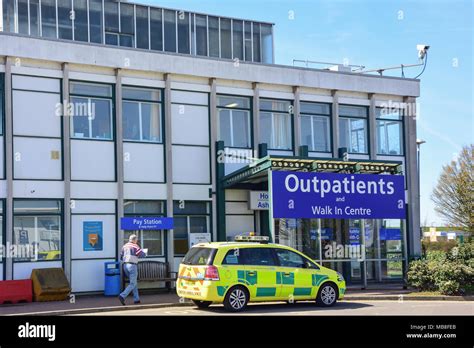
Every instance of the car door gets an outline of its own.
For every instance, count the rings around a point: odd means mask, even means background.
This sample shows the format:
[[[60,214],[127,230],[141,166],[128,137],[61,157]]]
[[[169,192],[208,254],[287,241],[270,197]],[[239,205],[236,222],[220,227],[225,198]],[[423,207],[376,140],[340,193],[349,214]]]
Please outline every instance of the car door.
[[[262,301],[275,300],[278,298],[280,287],[276,282],[276,270],[277,262],[271,248],[259,247],[247,247],[240,250],[242,254],[245,265],[245,272],[239,275],[239,282],[246,284],[250,291],[251,301]]]
[[[315,265],[306,258],[295,252],[287,249],[279,248],[275,248],[275,252],[279,265],[277,273],[277,282],[281,283],[281,288],[280,297],[290,301],[293,300],[315,298],[316,296],[316,291],[313,285],[313,279],[317,270]]]

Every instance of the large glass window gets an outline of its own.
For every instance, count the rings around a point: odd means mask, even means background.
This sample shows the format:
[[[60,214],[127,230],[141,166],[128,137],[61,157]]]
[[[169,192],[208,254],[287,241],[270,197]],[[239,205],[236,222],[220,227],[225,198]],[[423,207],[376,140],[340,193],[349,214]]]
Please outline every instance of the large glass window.
[[[2,73],[0,73],[0,134],[3,134],[3,130],[4,110],[4,94],[5,96],[4,89],[5,75]]]
[[[185,54],[190,54],[190,22],[189,13],[180,11],[178,14],[178,52]]]
[[[57,11],[58,15],[58,22],[59,38],[63,39],[72,40],[72,19],[74,16],[72,13],[71,1],[69,0],[57,1],[58,7]]]
[[[210,237],[210,206],[209,202],[197,201],[175,201],[173,210],[174,214],[174,251],[175,255],[184,255],[189,249],[189,234],[196,233],[209,233],[209,239]]]
[[[261,62],[260,45],[260,24],[258,23],[253,22],[253,61],[256,62]]]
[[[150,8],[150,25],[151,45],[151,49],[163,51],[163,32],[162,13],[162,9]]]
[[[267,143],[269,149],[277,149],[288,150],[292,149],[292,132],[291,113],[292,107],[291,102],[278,100],[260,99],[260,143]]]
[[[103,15],[102,0],[89,0],[89,22],[90,38],[90,42],[97,43],[103,43]]]
[[[129,47],[134,47],[134,31],[135,33],[134,24],[135,26],[134,19],[134,9],[133,5],[124,3],[120,3],[120,46]]]
[[[362,154],[368,153],[367,136],[367,122],[368,108],[363,106],[359,106],[339,105],[339,133],[340,147],[346,147],[349,153]]]
[[[217,101],[219,117],[219,140],[223,140],[225,145],[230,147],[251,148],[250,106],[250,98],[245,97],[223,96],[218,96],[218,101]]]
[[[143,89],[125,87],[123,90],[123,139],[131,141],[152,142],[162,142],[161,129],[161,90]]]
[[[4,230],[3,226],[4,220],[4,210],[3,205],[4,207],[4,201],[2,200],[0,200],[0,245],[4,245],[5,241],[4,240]],[[4,253],[0,253],[0,264],[3,263],[4,259]]]
[[[28,1],[26,0],[18,0],[18,30],[20,34],[23,34],[27,35],[29,34],[28,13]]]
[[[74,40],[79,41],[88,42],[88,30],[87,7],[87,0],[74,0]]]
[[[231,21],[230,19],[220,18],[220,34],[221,54],[221,58],[227,58],[231,59],[232,57],[232,48],[231,25]]]
[[[331,109],[329,104],[302,102],[300,104],[300,123],[301,143],[308,146],[309,151],[330,152],[330,123]]]
[[[252,61],[252,30],[251,32],[252,23],[250,22],[245,22],[245,27],[244,25],[245,31],[245,47],[244,45],[245,51],[245,61]]]
[[[219,28],[219,19],[220,18],[208,16],[209,36],[209,56],[212,57],[220,57]]]
[[[377,130],[377,153],[381,155],[403,155],[403,131],[402,110],[398,109],[380,108],[376,108]]]
[[[176,37],[176,11],[168,10],[164,10],[164,38],[165,42],[164,43],[165,51],[170,52],[177,52]]]
[[[13,261],[41,261],[58,260],[62,259],[62,214],[61,201],[57,200],[14,200],[14,244],[25,247],[21,249],[26,252],[26,247],[35,245],[36,251],[36,255],[29,253],[22,255],[17,255],[20,256]]]
[[[137,40],[137,48],[149,49],[149,28],[148,7],[138,6],[136,8],[136,18]]]
[[[233,40],[232,38],[233,46],[233,58],[239,58],[237,59],[242,60],[244,59],[243,48],[243,22],[238,20],[233,20]]]
[[[105,32],[106,30],[105,39],[105,43],[111,45],[118,45],[119,41],[119,35],[118,37],[119,29],[119,21],[118,2],[106,1],[104,2],[105,16]]]
[[[128,242],[129,236],[135,233],[138,237],[138,242],[141,247],[148,249],[147,257],[155,257],[164,255],[164,247],[163,230],[137,230],[133,231],[127,230],[124,234],[124,243]],[[150,216],[157,217],[164,215],[163,201],[148,201],[126,200],[124,203],[124,216],[133,217],[143,217]]]
[[[41,12],[42,34],[43,37],[53,38],[57,38],[56,29],[56,9],[55,0],[41,0]]]
[[[30,22],[30,35],[33,36],[39,36],[40,31],[39,12],[39,0],[30,0],[29,3],[29,8],[30,14],[29,18]]]
[[[107,140],[113,139],[112,124],[112,88],[108,85],[93,84],[76,82],[71,82],[70,87],[70,99],[72,111],[71,133],[71,137],[76,138],[81,138]]]
[[[197,15],[196,13],[195,17],[196,21],[196,54],[202,56],[207,56],[207,21],[206,16],[202,15]]]
[[[262,57],[262,62],[265,63],[269,64],[273,63],[273,44],[272,29],[272,25],[266,24],[261,24],[261,35]]]

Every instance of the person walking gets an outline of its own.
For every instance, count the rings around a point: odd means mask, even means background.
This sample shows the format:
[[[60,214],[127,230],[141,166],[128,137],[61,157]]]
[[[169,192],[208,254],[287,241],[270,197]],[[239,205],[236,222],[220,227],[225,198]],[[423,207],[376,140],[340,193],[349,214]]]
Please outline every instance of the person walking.
[[[145,251],[142,250],[138,244],[138,239],[137,235],[133,234],[129,238],[129,242],[125,244],[122,248],[121,255],[121,259],[123,263],[123,269],[125,273],[129,280],[129,284],[124,290],[118,297],[119,301],[125,306],[125,300],[130,293],[133,292],[134,303],[139,305],[140,301],[137,282],[138,272],[138,258],[144,258],[146,255]]]

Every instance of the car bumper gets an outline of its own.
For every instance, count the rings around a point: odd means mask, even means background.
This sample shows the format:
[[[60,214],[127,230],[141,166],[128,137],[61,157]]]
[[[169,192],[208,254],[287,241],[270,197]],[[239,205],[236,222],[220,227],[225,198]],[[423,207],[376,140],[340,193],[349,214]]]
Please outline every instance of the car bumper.
[[[202,284],[198,284],[198,282],[187,281],[182,279],[178,279],[176,289],[177,295],[184,298],[203,301],[222,302],[224,297],[225,291],[224,287],[219,286],[213,281],[202,281]]]

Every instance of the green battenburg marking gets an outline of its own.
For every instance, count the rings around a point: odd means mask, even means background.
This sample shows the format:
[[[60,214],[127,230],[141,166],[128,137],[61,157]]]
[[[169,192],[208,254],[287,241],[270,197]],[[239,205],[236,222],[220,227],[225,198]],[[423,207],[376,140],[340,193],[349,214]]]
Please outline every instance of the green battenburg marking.
[[[258,272],[254,271],[247,271],[239,270],[238,273],[238,282],[241,283],[248,285],[253,285],[257,284],[258,279],[257,278]],[[252,273],[250,272],[254,273],[256,273],[252,275],[248,273]]]
[[[339,291],[341,295],[344,295],[346,289],[344,288],[340,288]]]
[[[328,279],[328,276],[326,275],[313,274],[312,277],[312,285],[315,286],[319,286],[324,280]]]
[[[259,297],[275,296],[276,294],[276,288],[257,288],[256,296]]]
[[[228,286],[217,286],[217,290],[218,296],[224,296],[226,289],[227,291]]]
[[[311,295],[311,292],[312,288],[296,288],[295,287],[293,296],[298,296]]]
[[[293,285],[294,285],[294,273],[292,272],[291,271],[289,275],[285,275],[286,272],[276,272],[276,284]]]

